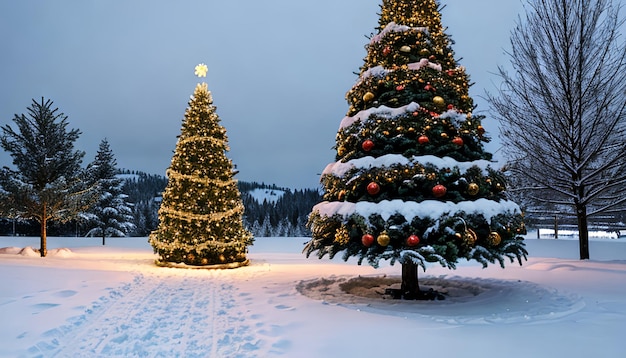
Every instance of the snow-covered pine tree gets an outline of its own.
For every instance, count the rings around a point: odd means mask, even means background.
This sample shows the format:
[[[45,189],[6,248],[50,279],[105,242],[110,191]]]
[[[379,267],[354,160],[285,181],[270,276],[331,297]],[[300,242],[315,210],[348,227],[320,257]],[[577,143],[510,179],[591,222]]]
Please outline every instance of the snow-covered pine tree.
[[[168,265],[179,263],[198,266],[237,267],[247,264],[247,246],[252,244],[254,238],[244,226],[242,220],[244,208],[234,175],[233,165],[224,152],[229,151],[225,127],[221,125],[207,84],[203,82],[197,85],[187,108],[170,167],[167,171],[168,181],[159,211],[159,224],[157,229],[150,234],[149,241],[160,258],[157,264]],[[196,74],[202,77],[207,72],[204,64],[196,66]]]
[[[406,299],[425,298],[418,285],[417,270],[419,265],[425,270],[427,262],[435,262],[454,270],[459,259],[477,260],[486,266],[497,261],[504,268],[504,258],[521,262],[527,255],[520,233],[525,231],[519,206],[505,198],[505,175],[491,167],[491,156],[482,146],[488,139],[481,124],[482,116],[473,115],[474,105],[469,93],[469,80],[464,67],[458,65],[451,47],[451,41],[443,30],[437,0],[383,0],[377,34],[372,36],[367,47],[367,55],[358,80],[346,95],[350,108],[336,135],[336,162],[329,164],[322,173],[321,180],[324,190],[323,201],[313,208],[309,221],[313,236],[304,249],[307,257],[317,251],[318,258],[343,252],[344,261],[356,255],[359,265],[364,260],[378,268],[380,260],[402,263],[402,286],[400,294]]]
[[[28,114],[15,115],[13,120],[16,126],[15,130],[9,125],[2,126],[2,134],[0,138],[0,146],[12,156],[15,170],[5,167],[0,170],[0,216],[37,220],[40,225],[40,254],[43,258],[47,253],[47,222],[52,220],[60,223],[70,221],[95,202],[96,192],[84,183],[84,171],[80,166],[85,153],[74,149],[74,144],[81,132],[77,129],[68,130],[67,116],[53,107],[53,101],[42,98],[40,103],[33,99],[31,106],[27,108]]]
[[[87,221],[88,229],[86,236],[93,237],[102,237],[102,245],[105,245],[105,237],[124,237],[135,228],[132,204],[127,202],[127,195],[123,193],[123,180],[116,176],[117,172],[117,164],[114,155],[106,138],[101,141],[94,160],[87,168],[87,172],[90,179],[98,187],[99,199],[89,211],[84,215]]]

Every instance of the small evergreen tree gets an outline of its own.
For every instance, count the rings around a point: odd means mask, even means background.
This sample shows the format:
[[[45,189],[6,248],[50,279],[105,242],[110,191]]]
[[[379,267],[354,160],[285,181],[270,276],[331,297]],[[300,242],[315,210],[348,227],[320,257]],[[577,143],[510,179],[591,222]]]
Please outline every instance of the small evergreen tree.
[[[242,220],[244,209],[234,175],[232,162],[224,155],[228,149],[226,131],[221,125],[207,84],[203,82],[197,85],[186,112],[181,131],[170,166],[167,172],[168,179],[159,213],[159,227],[150,234],[149,241],[161,258],[159,264],[182,263],[193,265],[225,265],[230,268],[248,264],[246,256],[247,248],[253,241],[252,235],[244,228]],[[206,67],[200,64],[196,69],[196,73],[201,75],[206,73]]]
[[[126,203],[127,195],[122,192],[123,180],[116,176],[117,170],[116,166],[117,164],[113,153],[107,140],[103,139],[100,144],[95,159],[87,168],[87,172],[93,184],[97,186],[99,194],[99,201],[85,214],[88,221],[88,231],[86,236],[97,236],[102,237],[102,245],[105,245],[105,237],[121,237],[126,236],[129,232],[135,228],[132,204]]]
[[[47,224],[49,220],[65,222],[75,218],[81,212],[87,209],[94,201],[95,191],[84,184],[84,172],[81,167],[82,159],[85,153],[74,149],[74,144],[81,132],[77,129],[67,130],[67,116],[58,112],[58,108],[52,108],[53,102],[42,98],[40,103],[32,99],[32,105],[27,109],[28,114],[15,115],[13,120],[18,128],[14,130],[10,125],[2,126],[1,147],[12,156],[15,170],[5,167],[0,171],[0,184],[3,189],[0,194],[0,211],[11,216],[37,220],[40,225],[40,254],[43,258],[47,253]]]
[[[517,259],[521,264],[527,253],[519,233],[524,231],[521,214],[518,205],[504,198],[505,180],[503,173],[490,167],[491,155],[484,151],[482,142],[488,141],[479,116],[473,115],[474,106],[469,94],[469,80],[464,67],[458,65],[450,45],[451,41],[443,30],[437,0],[383,0],[378,30],[367,46],[367,56],[358,81],[346,95],[350,108],[336,135],[336,162],[329,164],[322,174],[321,181],[325,191],[322,202],[313,208],[309,223],[313,235],[304,250],[307,256],[317,251],[318,258],[343,252],[343,259],[355,256],[375,267],[383,260],[402,263],[402,286],[400,294],[406,299],[427,298],[419,288],[417,276],[418,265],[425,270],[427,262],[436,262],[454,270],[459,259],[477,260],[486,266],[497,261],[504,267],[504,258]]]

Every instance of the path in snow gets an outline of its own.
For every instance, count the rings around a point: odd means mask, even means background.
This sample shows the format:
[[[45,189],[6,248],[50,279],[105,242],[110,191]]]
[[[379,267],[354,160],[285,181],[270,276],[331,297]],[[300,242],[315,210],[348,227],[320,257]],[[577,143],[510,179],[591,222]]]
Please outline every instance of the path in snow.
[[[250,293],[243,292],[229,283],[232,270],[204,270],[162,269],[157,271],[137,274],[132,282],[110,290],[108,296],[102,297],[81,315],[70,319],[64,324],[45,333],[44,339],[28,350],[32,355],[84,357],[105,356],[196,357],[255,357],[267,350],[275,354],[280,352],[280,343],[272,345],[272,331],[263,327],[260,314],[254,314],[245,307],[253,300]]]

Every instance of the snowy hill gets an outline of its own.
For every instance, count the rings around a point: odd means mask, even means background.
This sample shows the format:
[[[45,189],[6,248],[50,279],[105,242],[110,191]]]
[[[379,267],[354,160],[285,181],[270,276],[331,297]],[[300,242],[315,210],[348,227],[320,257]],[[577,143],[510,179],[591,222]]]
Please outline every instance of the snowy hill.
[[[284,190],[277,189],[261,188],[255,188],[247,193],[260,203],[266,201],[269,203],[275,203],[285,194]]]

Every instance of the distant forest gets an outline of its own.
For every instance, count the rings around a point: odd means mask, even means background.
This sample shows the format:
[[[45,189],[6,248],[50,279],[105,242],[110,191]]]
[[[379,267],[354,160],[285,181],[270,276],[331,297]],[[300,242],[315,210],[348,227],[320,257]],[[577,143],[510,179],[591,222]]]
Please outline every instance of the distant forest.
[[[238,184],[245,210],[244,215],[244,224],[257,237],[283,236],[294,237],[309,236],[310,232],[306,227],[308,216],[313,206],[321,200],[321,194],[315,189],[292,190],[262,183],[239,181]],[[145,237],[158,226],[158,211],[161,200],[161,194],[167,184],[167,177],[160,175],[154,175],[136,171],[120,170],[120,176],[124,179],[123,192],[128,196],[127,202],[132,204],[135,229],[129,236]],[[24,220],[0,219],[0,235],[5,236],[17,235],[22,236],[39,236],[39,224],[31,220]],[[79,220],[62,224],[50,222],[48,228],[48,236],[84,236],[87,230]],[[265,189],[279,193],[278,199],[260,202],[249,193],[256,189]]]

